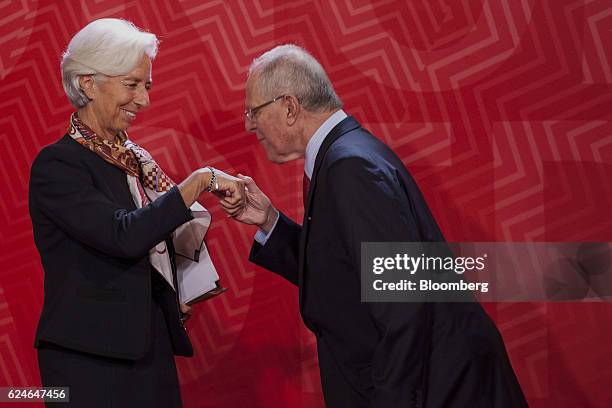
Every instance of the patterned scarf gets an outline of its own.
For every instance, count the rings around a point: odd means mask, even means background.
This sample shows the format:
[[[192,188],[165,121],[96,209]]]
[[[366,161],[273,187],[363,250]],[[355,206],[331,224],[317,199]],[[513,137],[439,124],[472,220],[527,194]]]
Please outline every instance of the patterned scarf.
[[[164,172],[146,150],[128,139],[127,133],[121,132],[113,143],[99,136],[85,124],[81,120],[75,111],[71,116],[68,134],[76,141],[87,149],[95,153],[107,162],[121,169],[126,173],[128,185],[136,206],[140,208],[147,205],[171,189],[175,184]],[[196,201],[190,208],[194,217],[192,221],[184,224],[176,229],[173,234],[173,242],[177,256],[177,268],[180,274],[182,268],[191,272],[200,270],[214,281],[218,280],[218,275],[209,257],[204,238],[211,221],[210,213]],[[167,281],[174,288],[171,264],[164,240],[150,250],[150,261],[153,266]]]

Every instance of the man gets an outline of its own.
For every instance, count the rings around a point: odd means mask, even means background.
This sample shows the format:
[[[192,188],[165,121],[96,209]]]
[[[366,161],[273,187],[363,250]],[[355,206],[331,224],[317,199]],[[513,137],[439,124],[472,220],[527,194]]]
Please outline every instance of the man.
[[[502,340],[492,322],[477,303],[364,303],[360,301],[360,248],[362,242],[443,241],[443,237],[416,185],[398,157],[383,143],[373,136],[342,110],[342,104],[320,64],[304,50],[294,45],[283,45],[266,52],[252,63],[246,86],[246,130],[256,134],[270,161],[281,164],[305,156],[305,212],[303,224],[298,225],[279,212],[251,178],[242,176],[248,189],[247,209],[235,219],[260,226],[250,256],[251,261],[284,277],[299,287],[300,310],[306,325],[316,335],[323,393],[328,407],[525,407],[526,403],[507,357]]]

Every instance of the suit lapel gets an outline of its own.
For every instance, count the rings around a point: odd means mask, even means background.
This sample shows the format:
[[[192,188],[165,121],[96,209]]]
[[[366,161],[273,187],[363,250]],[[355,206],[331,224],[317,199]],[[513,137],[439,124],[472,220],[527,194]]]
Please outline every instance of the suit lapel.
[[[305,263],[305,257],[306,245],[308,238],[311,216],[311,210],[315,197],[317,178],[323,162],[328,150],[335,141],[345,134],[361,126],[352,116],[348,116],[335,126],[325,138],[317,154],[312,177],[304,210],[304,217],[302,225],[302,231],[300,239],[299,257],[298,274],[300,311],[302,312],[303,305],[304,285]]]

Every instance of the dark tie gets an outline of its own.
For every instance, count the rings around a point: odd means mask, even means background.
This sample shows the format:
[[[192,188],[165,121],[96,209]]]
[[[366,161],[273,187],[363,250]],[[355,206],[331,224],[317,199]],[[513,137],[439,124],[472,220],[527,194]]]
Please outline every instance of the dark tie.
[[[304,208],[306,207],[309,189],[310,187],[310,180],[307,175],[308,174],[304,173],[303,178],[303,198]]]

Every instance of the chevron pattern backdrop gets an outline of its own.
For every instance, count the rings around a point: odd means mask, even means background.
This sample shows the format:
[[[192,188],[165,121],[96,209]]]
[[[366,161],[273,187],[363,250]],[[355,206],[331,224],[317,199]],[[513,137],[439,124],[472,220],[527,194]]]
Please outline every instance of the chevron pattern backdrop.
[[[254,136],[244,132],[244,81],[251,58],[280,43],[295,42],[309,49],[325,66],[348,111],[395,150],[415,176],[448,240],[455,241],[612,241],[612,90],[612,3],[604,0],[338,0],[334,2],[259,0],[251,1],[14,1],[0,1],[0,135],[2,188],[0,222],[0,386],[31,386],[40,385],[33,339],[43,294],[43,272],[34,246],[27,206],[28,169],[39,149],[63,136],[71,109],[60,84],[59,59],[71,36],[89,21],[103,17],[122,17],[156,34],[163,40],[153,71],[152,106],[130,131],[131,137],[149,149],[174,179],[180,180],[198,167],[210,164],[226,171],[252,175],[283,211],[300,220],[302,162],[279,166],[268,163]],[[207,242],[229,293],[197,306],[188,328],[197,353],[193,359],[179,359],[178,365],[185,407],[323,407],[314,340],[298,316],[297,290],[283,280],[246,262],[254,230],[227,220],[216,203],[205,201],[215,217]],[[502,332],[515,369],[532,407],[612,407],[612,305],[603,303],[509,304],[485,304]]]

